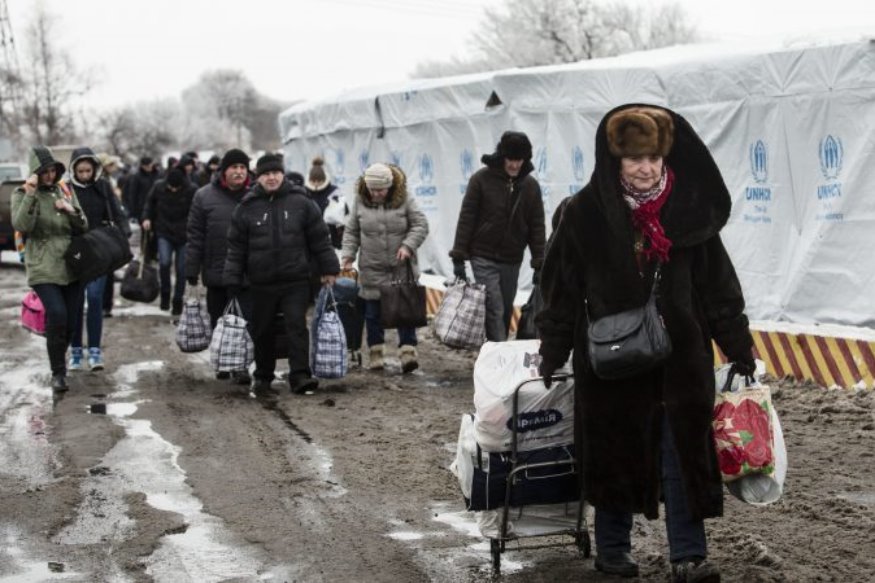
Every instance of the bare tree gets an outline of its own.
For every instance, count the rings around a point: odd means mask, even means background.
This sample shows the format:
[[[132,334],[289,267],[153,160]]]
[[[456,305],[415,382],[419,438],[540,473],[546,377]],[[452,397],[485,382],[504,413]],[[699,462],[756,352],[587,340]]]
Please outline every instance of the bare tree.
[[[86,94],[92,87],[92,75],[78,73],[69,54],[56,45],[57,36],[55,32],[56,18],[47,12],[43,3],[39,2],[36,6],[33,19],[28,29],[28,48],[25,69],[22,75],[24,79],[22,107],[22,120],[32,139],[39,143],[56,144],[71,141],[75,135],[75,118],[73,107],[74,102]]]
[[[414,76],[421,77],[466,73],[512,67],[525,67],[576,62],[582,60],[611,56],[632,51],[649,49],[695,41],[696,33],[683,10],[678,4],[667,4],[656,8],[644,9],[619,2],[611,4],[600,3],[593,0],[506,0],[502,6],[486,9],[480,29],[471,40],[473,58],[466,60],[455,59],[445,63],[425,62],[414,71]]]

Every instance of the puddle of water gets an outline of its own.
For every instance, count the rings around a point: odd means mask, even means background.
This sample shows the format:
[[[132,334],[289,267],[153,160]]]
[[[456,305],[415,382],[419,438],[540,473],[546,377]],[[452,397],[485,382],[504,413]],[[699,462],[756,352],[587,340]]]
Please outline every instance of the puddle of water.
[[[219,519],[202,512],[203,505],[186,482],[186,474],[178,464],[180,448],[162,438],[152,427],[151,421],[131,418],[142,401],[106,403],[106,413],[127,433],[106,455],[99,465],[108,471],[93,472],[83,485],[86,501],[78,510],[76,521],[56,537],[56,542],[69,543],[97,542],[125,535],[134,524],[127,516],[127,505],[122,501],[125,493],[133,491],[143,492],[149,505],[157,509],[181,514],[188,528],[182,533],[163,537],[160,546],[146,561],[147,573],[158,581],[210,583],[240,577],[256,577],[266,581],[274,578],[272,573],[261,573],[262,563],[254,549],[242,548]],[[136,392],[134,386],[141,372],[159,370],[164,363],[154,361],[121,366],[114,375],[120,389],[113,395],[126,394],[130,397]]]
[[[50,413],[52,405],[51,391],[34,372],[44,369],[46,365],[43,359],[32,359],[3,371],[0,377],[0,464],[5,474],[23,480],[25,487],[41,486],[52,481],[59,463],[56,458],[56,449],[49,443],[45,419]],[[44,340],[31,339],[6,356],[10,358],[27,351],[38,354],[44,352]]]
[[[416,532],[406,531],[401,531],[397,532],[394,532],[387,535],[390,538],[397,540],[403,541],[407,541],[420,540],[424,538],[424,534]]]
[[[0,583],[25,583],[49,581],[61,581],[66,579],[81,578],[80,574],[73,572],[67,572],[66,565],[62,562],[46,560],[35,560],[26,556],[18,544],[20,536],[11,526],[0,527],[3,532],[3,547],[0,551],[0,563],[9,574],[0,576]]]

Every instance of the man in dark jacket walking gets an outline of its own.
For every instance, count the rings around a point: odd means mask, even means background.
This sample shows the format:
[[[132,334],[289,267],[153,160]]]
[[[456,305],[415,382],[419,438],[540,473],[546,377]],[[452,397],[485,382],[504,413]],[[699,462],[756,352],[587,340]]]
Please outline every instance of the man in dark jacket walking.
[[[123,203],[130,218],[140,220],[143,214],[143,211],[146,200],[159,174],[151,157],[147,156],[143,156],[140,160],[139,170],[127,179],[123,192]]]
[[[182,170],[175,168],[168,173],[168,178],[156,181],[147,199],[143,214],[142,228],[146,231],[154,231],[157,238],[159,265],[161,310],[171,309],[171,263],[175,260],[175,283],[172,300],[172,315],[177,316],[181,314],[185,285],[185,254],[187,221],[195,189]]]
[[[318,382],[311,377],[309,365],[309,339],[305,319],[309,298],[310,257],[314,258],[325,285],[332,285],[339,270],[339,262],[331,245],[327,227],[316,204],[308,198],[305,190],[284,180],[282,158],[273,154],[267,154],[258,159],[256,166],[257,185],[246,195],[233,213],[228,234],[228,251],[224,271],[224,282],[234,295],[248,276],[252,303],[252,315],[249,328],[255,347],[255,367],[253,389],[257,395],[270,396],[276,361],[274,350],[275,334],[274,323],[277,313],[282,312],[289,341],[289,385],[292,392],[300,394],[316,388]]]
[[[225,153],[210,183],[195,192],[188,219],[185,268],[187,284],[196,286],[200,277],[207,289],[206,300],[212,328],[214,328],[231,298],[223,279],[224,266],[228,248],[227,234],[233,212],[248,190],[250,185],[248,170],[250,158],[240,149],[231,149]],[[241,289],[236,295],[245,318],[248,322],[251,317],[251,303],[248,289]],[[241,384],[249,384],[249,373],[238,373],[234,378]],[[229,378],[229,373],[223,371],[216,374],[217,378]]]
[[[519,271],[526,246],[531,250],[531,265],[534,270],[536,281],[544,257],[545,237],[545,220],[540,188],[535,178],[530,175],[534,168],[531,162],[532,146],[527,136],[521,132],[507,131],[502,135],[494,153],[480,158],[486,166],[476,172],[469,181],[457,224],[454,245],[450,253],[454,266],[454,275],[466,280],[465,261],[470,260],[475,281],[486,286],[486,338],[491,341],[506,341],[518,283]]]

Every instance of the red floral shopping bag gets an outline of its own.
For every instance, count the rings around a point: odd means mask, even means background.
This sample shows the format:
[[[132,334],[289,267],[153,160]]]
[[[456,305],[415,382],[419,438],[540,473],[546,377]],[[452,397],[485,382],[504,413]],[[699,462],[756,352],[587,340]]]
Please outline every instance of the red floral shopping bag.
[[[770,390],[767,386],[744,387],[737,391],[727,390],[731,383],[731,378],[727,383],[727,388],[717,394],[713,418],[713,431],[721,474],[724,482],[730,482],[751,474],[761,474],[771,477],[775,472],[774,432],[772,425],[772,406]]]

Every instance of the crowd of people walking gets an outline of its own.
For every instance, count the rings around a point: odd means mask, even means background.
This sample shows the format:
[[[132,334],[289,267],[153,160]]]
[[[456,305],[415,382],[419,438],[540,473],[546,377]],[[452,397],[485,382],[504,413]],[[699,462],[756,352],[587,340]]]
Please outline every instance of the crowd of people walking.
[[[632,512],[655,518],[660,497],[664,500],[673,581],[719,582],[719,570],[708,561],[703,519],[723,514],[720,474],[710,432],[714,390],[712,339],[742,374],[753,374],[752,344],[740,285],[719,234],[729,216],[730,198],[720,172],[703,142],[683,116],[662,107],[626,105],[606,113],[595,135],[595,169],[588,185],[559,205],[552,219],[553,233],[547,242],[542,191],[533,173],[531,140],[522,132],[506,131],[467,183],[450,254],[456,280],[472,279],[485,287],[485,337],[493,342],[507,341],[524,252],[530,250],[534,281],[543,291],[544,305],[536,319],[540,335],[540,371],[548,387],[554,372],[571,358],[575,383],[575,432],[587,500],[595,506],[596,569],[626,578],[638,575],[638,566],[631,555]],[[139,225],[153,245],[160,271],[160,309],[180,315],[187,286],[205,286],[210,325],[214,328],[231,301],[239,305],[255,347],[251,380],[248,370],[216,375],[250,387],[257,396],[276,396],[277,328],[287,338],[288,386],[292,394],[312,391],[318,384],[310,368],[306,312],[320,286],[332,287],[341,273],[355,272],[368,350],[367,369],[384,370],[388,353],[381,300],[387,286],[401,278],[419,279],[417,253],[430,233],[429,222],[409,191],[403,169],[388,163],[369,164],[346,197],[333,182],[322,157],[314,157],[306,177],[286,167],[280,155],[268,153],[255,160],[236,147],[200,166],[195,152],[186,153],[162,173],[150,156],[143,156],[135,173],[121,178],[105,173],[119,164],[84,147],[73,152],[69,172],[45,146],[35,146],[30,153],[30,177],[12,196],[12,222],[27,238],[24,260],[28,283],[41,299],[47,316],[45,330],[52,390],[65,391],[67,371],[103,369],[102,330],[106,292],[112,289],[112,273],[87,281],[76,281],[64,259],[72,237],[104,223]],[[597,373],[588,344],[594,321],[645,305],[652,298],[674,349],[666,360],[640,374],[608,378]],[[416,327],[398,326],[398,356],[405,375],[421,367]],[[362,330],[348,343],[358,347]]]

